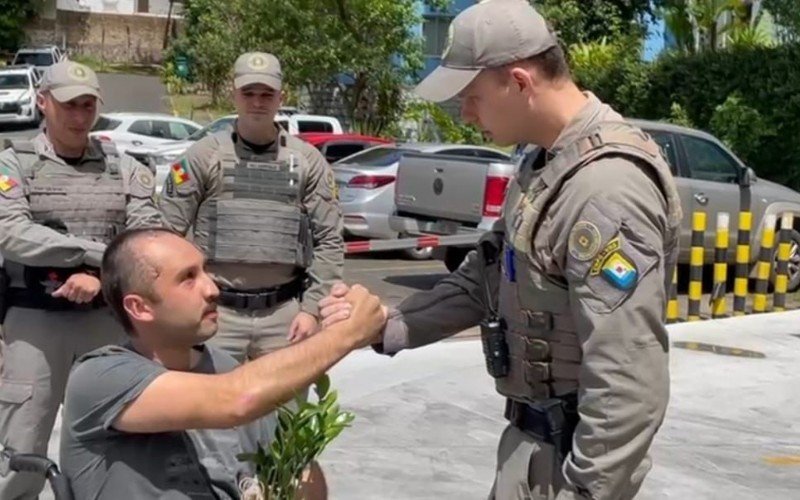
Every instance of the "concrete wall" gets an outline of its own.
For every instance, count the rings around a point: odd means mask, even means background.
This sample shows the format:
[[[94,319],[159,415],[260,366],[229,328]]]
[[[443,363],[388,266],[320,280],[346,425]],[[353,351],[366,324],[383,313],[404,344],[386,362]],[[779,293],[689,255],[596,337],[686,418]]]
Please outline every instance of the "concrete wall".
[[[61,46],[65,44],[71,53],[85,55],[111,62],[148,63],[157,63],[162,61],[162,49],[167,19],[163,17],[144,15],[100,14],[96,13],[59,10],[55,19],[39,19],[27,29],[29,43],[38,44],[54,43]]]
[[[132,14],[137,13],[138,0],[57,0],[57,9],[82,12],[103,13]],[[149,0],[147,13],[157,15],[167,15],[169,7],[169,0]]]

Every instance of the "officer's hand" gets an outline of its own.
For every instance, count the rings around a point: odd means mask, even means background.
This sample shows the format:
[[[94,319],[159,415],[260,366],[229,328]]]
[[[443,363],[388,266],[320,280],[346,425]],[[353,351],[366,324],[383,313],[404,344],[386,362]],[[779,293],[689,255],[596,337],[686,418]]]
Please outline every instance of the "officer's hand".
[[[365,347],[378,341],[386,323],[387,317],[387,310],[381,303],[379,298],[371,293],[365,288],[359,285],[354,285],[346,295],[347,301],[351,303],[352,307],[350,317],[346,322],[350,328],[351,334],[356,337],[357,347]]]
[[[345,297],[350,290],[350,287],[343,283],[338,283],[333,286],[330,294],[319,302],[321,325],[323,329],[328,327],[338,322],[349,319],[352,308],[351,303],[347,301]]]
[[[293,343],[304,339],[316,333],[318,326],[317,319],[312,315],[306,312],[301,311],[294,318],[290,326],[289,333],[287,336],[288,340]]]
[[[52,293],[52,297],[63,298],[78,304],[89,303],[97,296],[101,289],[101,283],[99,279],[89,274],[83,273],[76,273],[69,277],[65,283]]]

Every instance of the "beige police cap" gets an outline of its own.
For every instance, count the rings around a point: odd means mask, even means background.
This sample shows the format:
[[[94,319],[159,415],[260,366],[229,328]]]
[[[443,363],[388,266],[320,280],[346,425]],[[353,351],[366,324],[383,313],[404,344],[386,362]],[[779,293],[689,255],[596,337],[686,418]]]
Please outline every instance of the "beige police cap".
[[[39,90],[49,92],[58,102],[65,102],[84,95],[96,96],[102,103],[102,97],[98,79],[94,71],[82,64],[67,60],[49,66],[44,73]]]
[[[248,85],[259,83],[266,85],[276,90],[281,90],[282,76],[280,63],[274,55],[268,53],[258,52],[251,52],[241,55],[236,61],[234,67],[234,87],[238,89]]]
[[[549,29],[543,17],[525,0],[485,0],[466,9],[454,18],[449,28],[447,43],[442,58],[441,65],[423,80],[415,89],[416,94],[427,100],[438,102],[447,100],[455,96],[469,84],[483,69],[497,67],[539,54],[557,45],[557,39]]]

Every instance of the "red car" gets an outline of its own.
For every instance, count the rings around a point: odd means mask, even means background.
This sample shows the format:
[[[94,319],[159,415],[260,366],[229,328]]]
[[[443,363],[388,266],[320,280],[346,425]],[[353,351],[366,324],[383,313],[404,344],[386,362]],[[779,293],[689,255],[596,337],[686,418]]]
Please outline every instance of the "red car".
[[[330,164],[340,159],[363,150],[377,145],[386,144],[394,144],[393,140],[386,139],[378,137],[347,133],[342,134],[338,134],[322,132],[308,132],[304,133],[300,133],[296,136],[311,144],[321,151]]]

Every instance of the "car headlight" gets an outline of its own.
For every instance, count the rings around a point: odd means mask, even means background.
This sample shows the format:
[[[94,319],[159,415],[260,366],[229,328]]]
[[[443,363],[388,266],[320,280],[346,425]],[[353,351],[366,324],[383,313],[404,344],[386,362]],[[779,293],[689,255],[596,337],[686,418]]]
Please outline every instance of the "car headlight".
[[[29,105],[32,103],[32,99],[29,95],[29,97],[21,99],[18,103],[21,105]]]
[[[154,163],[159,165],[162,164],[170,164],[176,161],[180,156],[180,154],[168,154],[164,155],[153,156]]]

